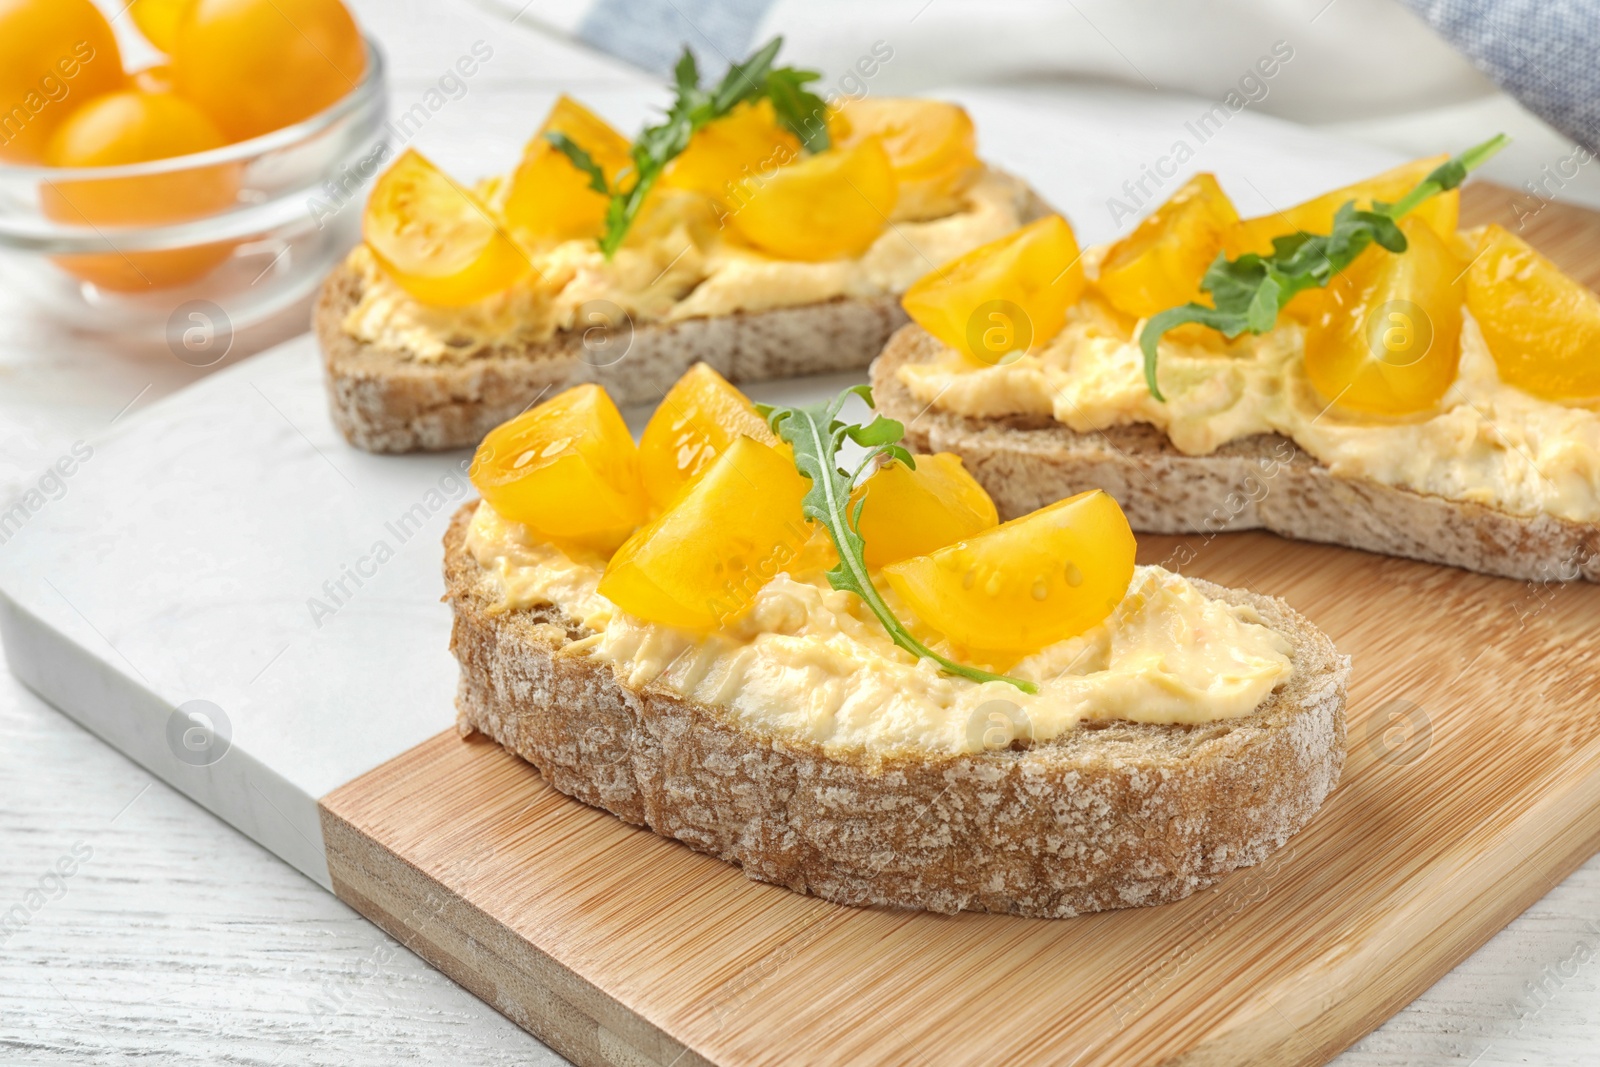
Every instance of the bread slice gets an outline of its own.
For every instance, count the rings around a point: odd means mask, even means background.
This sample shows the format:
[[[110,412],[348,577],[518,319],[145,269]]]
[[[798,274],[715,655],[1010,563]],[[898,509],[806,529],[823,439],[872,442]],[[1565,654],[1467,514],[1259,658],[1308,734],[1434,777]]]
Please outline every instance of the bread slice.
[[[1133,423],[1083,435],[1042,414],[983,420],[935,410],[918,401],[899,380],[897,370],[908,363],[932,360],[943,349],[939,342],[913,323],[897,331],[870,370],[878,410],[907,424],[906,443],[915,450],[955,452],[992,497],[1005,520],[1086,489],[1102,488],[1119,502],[1135,531],[1160,534],[1214,533],[1262,528],[1292,539],[1334,543],[1373,552],[1456,566],[1483,573],[1540,582],[1600,579],[1600,527],[1542,515],[1524,518],[1474,503],[1453,501],[1363,479],[1340,478],[1281,435],[1265,434],[1234,441],[1207,455],[1187,455],[1177,450],[1158,427]]]
[[[733,383],[864,368],[906,318],[894,295],[868,299],[838,299],[816,304],[636,326],[627,355],[597,359],[584,347],[581,331],[564,331],[543,344],[515,348],[502,345],[466,360],[427,362],[404,359],[350,336],[341,325],[361,296],[361,276],[342,264],[324,284],[313,318],[321,344],[334,422],[351,444],[371,452],[396,453],[473,447],[496,426],[521,413],[540,398],[584,382],[601,383],[619,405],[658,402],[676,380],[696,362],[706,361]]]
[[[540,397],[583,382],[601,383],[619,405],[656,402],[694,362],[707,362],[732,383],[865,369],[906,317],[896,295],[850,298],[708,318],[636,324],[625,356],[587,351],[582,330],[563,331],[542,344],[501,344],[465,360],[419,361],[366,343],[345,332],[343,322],[362,297],[362,275],[342,262],[324,283],[313,314],[313,325],[322,349],[333,420],[351,445],[373,452],[435,451],[475,446],[489,430],[522,412]],[[1053,210],[1021,181],[1015,178],[1024,223],[1048,214]]]
[[[1345,756],[1344,710],[1349,663],[1328,638],[1279,600],[1197,581],[1207,595],[1252,606],[1292,642],[1293,674],[1249,716],[1198,726],[1095,722],[1039,745],[958,756],[941,754],[870,761],[829,756],[807,740],[751,731],[723,709],[687,700],[661,688],[625,686],[613,668],[570,648],[586,631],[553,607],[498,612],[496,583],[464,546],[475,503],[458,511],[445,537],[446,598],[455,612],[451,647],[461,666],[457,708],[462,732],[480,731],[533,764],[556,790],[742,867],[747,876],[847,904],[1056,917],[1179,900],[1239,867],[1259,863],[1307,822],[1339,779]]]

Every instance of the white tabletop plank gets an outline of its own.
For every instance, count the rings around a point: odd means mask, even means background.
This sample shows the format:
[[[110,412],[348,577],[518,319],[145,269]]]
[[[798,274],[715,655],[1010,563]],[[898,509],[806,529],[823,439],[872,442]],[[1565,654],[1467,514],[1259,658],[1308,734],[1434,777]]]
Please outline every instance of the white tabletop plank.
[[[306,879],[40,702],[0,668],[0,913],[14,919],[0,934],[0,1061],[11,1063],[223,1062],[240,1064],[561,1063],[559,1058]],[[1600,861],[1594,859],[1429,991],[1336,1061],[1345,1067],[1429,1064],[1591,1063],[1600,1037]],[[435,114],[415,142],[467,176],[485,172],[512,156],[554,92],[569,88],[601,100],[644,83],[614,63],[504,27],[463,3],[356,0],[358,14],[389,52],[396,107],[407,107],[479,39],[496,50],[462,96]],[[158,346],[109,353],[102,342],[41,323],[0,293],[0,501],[7,501],[76,441],[200,376]],[[300,330],[304,307],[241,335],[227,364]]]

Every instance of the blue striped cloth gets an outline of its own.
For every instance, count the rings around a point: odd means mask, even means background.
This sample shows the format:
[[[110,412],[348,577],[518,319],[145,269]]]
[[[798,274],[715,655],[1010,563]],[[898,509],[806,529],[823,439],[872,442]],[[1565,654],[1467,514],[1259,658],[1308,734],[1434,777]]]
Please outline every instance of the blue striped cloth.
[[[1401,0],[1439,34],[1523,106],[1591,151],[1600,151],[1600,4],[1590,0]]]

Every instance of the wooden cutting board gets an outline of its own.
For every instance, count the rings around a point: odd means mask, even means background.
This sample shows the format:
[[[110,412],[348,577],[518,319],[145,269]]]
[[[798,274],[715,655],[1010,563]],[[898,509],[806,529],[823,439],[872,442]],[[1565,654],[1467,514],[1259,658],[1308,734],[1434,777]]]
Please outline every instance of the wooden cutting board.
[[[845,908],[744,879],[738,870],[554,793],[531,767],[488,742],[442,734],[326,795],[320,812],[334,891],[431,962],[580,1065],[652,1065],[801,1063],[1322,1064],[1412,999],[1600,848],[1600,588],[1519,582],[1251,533],[1140,540],[1143,562],[1188,558],[1184,572],[1282,597],[1327,631],[1354,662],[1349,709],[1349,757],[1342,782],[1310,826],[1268,861],[1177,904],[1054,921]],[[1600,282],[1600,215],[1481,183],[1467,190],[1463,224],[1500,220],[1592,285]]]

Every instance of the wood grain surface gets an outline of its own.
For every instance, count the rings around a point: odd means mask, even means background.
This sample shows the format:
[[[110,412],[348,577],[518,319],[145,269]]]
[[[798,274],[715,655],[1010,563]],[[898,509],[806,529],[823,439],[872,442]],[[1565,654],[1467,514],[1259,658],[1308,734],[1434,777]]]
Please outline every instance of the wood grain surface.
[[[1141,560],[1286,598],[1354,657],[1346,777],[1321,814],[1277,856],[1179,904],[1050,922],[984,915],[947,916],[840,907],[746,880],[737,870],[558,795],[527,765],[488,742],[442,735],[326,797],[322,821],[338,895],[579,1064],[957,1063],[1323,1063],[1411,1000],[1600,848],[1600,675],[1594,671],[1600,588],[1517,582],[1253,533],[1141,540]],[[1600,279],[1600,215],[1552,204],[1526,220],[1521,233],[1591,284]],[[1516,193],[1480,185],[1467,195],[1463,223],[1515,219]]]
[[[1285,596],[1354,656],[1350,758],[1343,783],[1313,823],[1276,857],[1180,904],[1051,922],[982,915],[943,916],[839,907],[745,880],[738,871],[554,793],[530,767],[488,743],[444,735],[327,797],[323,823],[337,892],[421,953],[578,1063],[620,1063],[601,1049],[607,1039],[650,1062],[673,1063],[682,1044],[715,1064],[806,1062],[1120,1062],[1321,1063],[1403,1005],[1600,846],[1600,687],[1586,630],[1600,611],[1600,589],[1588,586],[1533,592],[1524,584],[1249,533],[1210,540],[1145,538],[1142,558],[1155,563],[1185,552],[1188,572]]]

